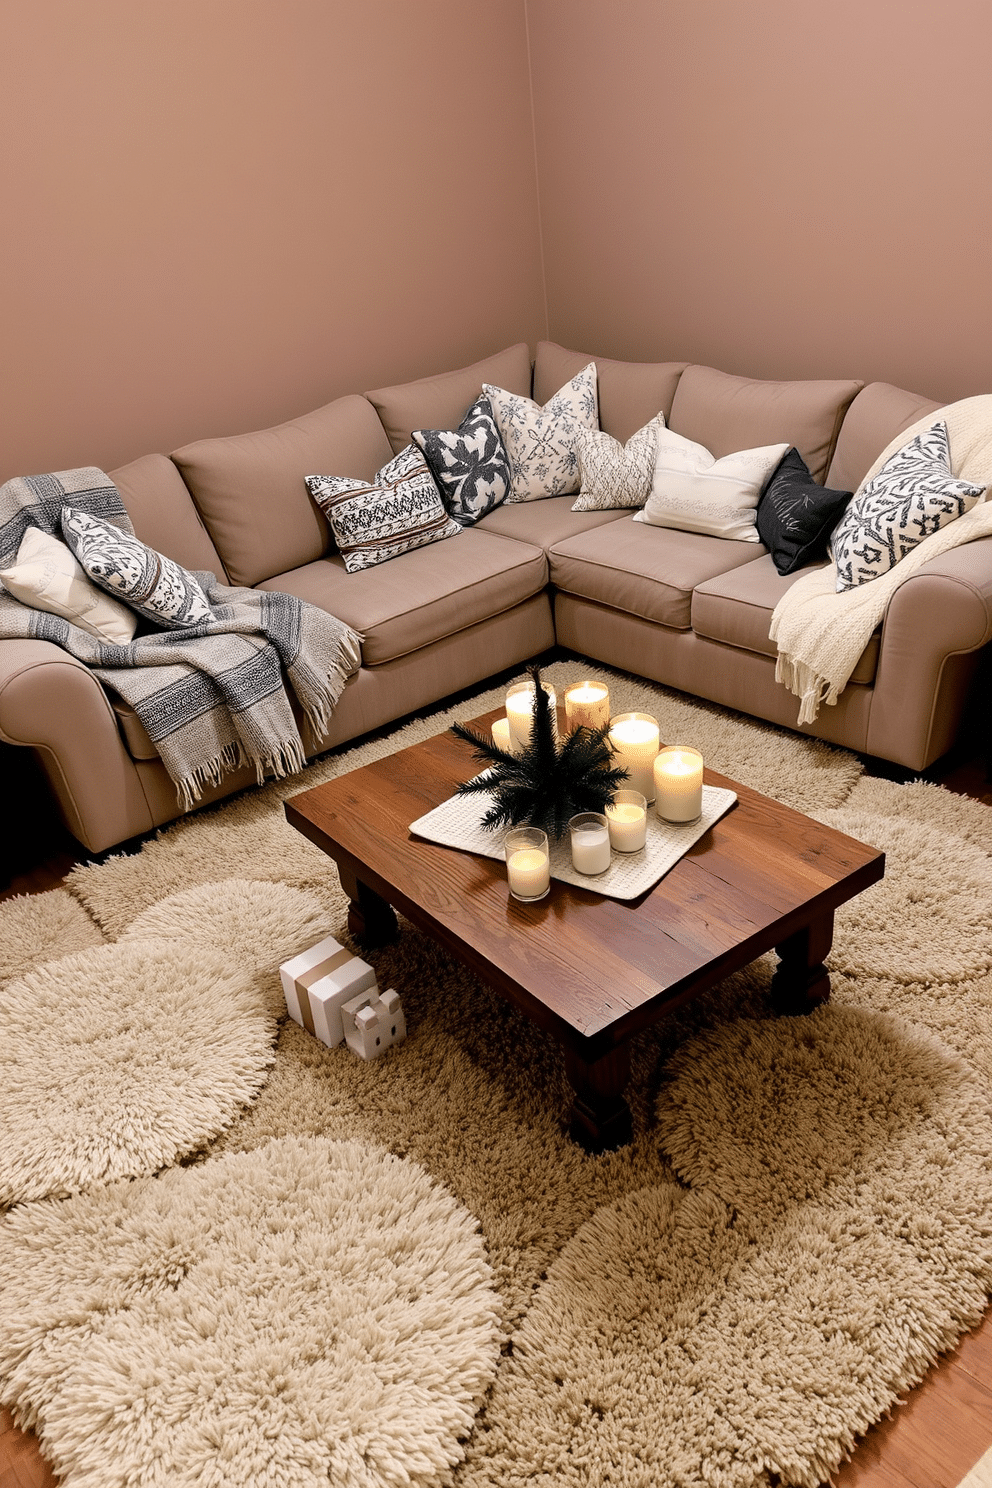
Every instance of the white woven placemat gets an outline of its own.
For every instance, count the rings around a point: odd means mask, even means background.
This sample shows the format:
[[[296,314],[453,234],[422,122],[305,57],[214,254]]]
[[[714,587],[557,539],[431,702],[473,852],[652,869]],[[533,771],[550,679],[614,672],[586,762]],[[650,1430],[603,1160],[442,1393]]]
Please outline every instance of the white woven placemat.
[[[612,852],[610,869],[594,877],[577,872],[572,866],[569,842],[550,843],[550,870],[552,878],[621,900],[634,899],[655,885],[738,799],[732,790],[703,786],[702,816],[693,823],[675,825],[662,822],[652,805],[648,807],[646,848],[634,853]],[[493,832],[481,827],[481,818],[493,800],[484,792],[470,796],[454,796],[410,825],[410,832],[434,842],[496,859],[503,858],[505,829]]]

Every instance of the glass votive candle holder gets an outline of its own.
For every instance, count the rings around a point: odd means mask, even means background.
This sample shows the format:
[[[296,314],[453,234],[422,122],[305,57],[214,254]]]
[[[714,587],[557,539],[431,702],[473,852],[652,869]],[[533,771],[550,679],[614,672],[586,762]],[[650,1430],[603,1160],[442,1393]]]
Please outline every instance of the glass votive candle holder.
[[[610,834],[606,815],[594,812],[576,814],[569,821],[572,866],[578,872],[592,876],[600,874],[609,869],[611,861]]]
[[[608,738],[618,766],[627,771],[627,787],[642,794],[648,802],[655,800],[653,765],[659,749],[660,731],[657,719],[644,713],[630,712],[611,718]]]
[[[550,860],[547,834],[540,829],[526,827],[510,830],[504,840],[504,847],[510,893],[513,898],[525,903],[541,900],[548,894],[550,882]]]
[[[702,812],[703,760],[700,752],[688,746],[670,746],[660,751],[654,763],[654,773],[656,792],[656,810],[659,817],[670,823],[684,823],[697,821]]]
[[[526,748],[530,743],[534,717],[535,689],[533,683],[529,680],[511,686],[506,695],[506,716],[509,727],[511,747],[515,753]],[[558,740],[556,705],[556,694],[554,688],[547,684],[542,684],[550,703],[553,735]]]
[[[605,814],[608,824],[611,847],[616,851],[630,853],[643,849],[646,842],[647,820],[647,802],[643,794],[637,791],[624,789],[615,792],[612,802],[606,808]]]
[[[610,719],[610,703],[608,686],[604,683],[588,679],[569,686],[564,695],[566,726],[569,733],[580,727],[599,729],[607,725]]]

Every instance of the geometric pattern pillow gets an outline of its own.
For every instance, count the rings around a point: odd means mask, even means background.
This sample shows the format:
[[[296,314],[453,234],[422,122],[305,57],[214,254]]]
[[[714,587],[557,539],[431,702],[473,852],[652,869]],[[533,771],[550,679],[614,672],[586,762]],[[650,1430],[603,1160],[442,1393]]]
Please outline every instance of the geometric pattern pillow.
[[[706,448],[668,429],[660,431],[651,491],[643,509],[635,514],[634,521],[733,540],[757,542],[756,511],[761,493],[790,446],[786,443],[757,447],[715,458]]]
[[[579,482],[576,442],[579,429],[597,429],[599,424],[596,363],[592,361],[542,407],[530,399],[484,383],[482,392],[489,398],[497,425],[510,462],[511,487],[507,502],[525,501],[578,492]]]
[[[173,561],[112,524],[65,505],[60,517],[63,536],[87,575],[99,586],[157,624],[174,629],[186,628],[212,619],[212,612],[205,594],[195,577]]]
[[[632,435],[625,445],[603,431],[580,429],[577,434],[576,449],[581,485],[580,494],[571,509],[576,512],[598,510],[643,507],[651,488],[659,434],[666,427],[663,413],[659,414]]]
[[[410,436],[423,454],[438,486],[452,519],[462,526],[471,525],[506,498],[510,490],[510,470],[508,458],[494,419],[489,399],[483,395],[472,404],[463,417],[457,430],[414,430]]]
[[[807,565],[826,558],[830,535],[850,501],[852,493],[825,488],[814,481],[799,451],[793,446],[784,457],[762,494],[757,509],[757,530],[761,541],[769,550],[778,574],[789,575]]]
[[[947,425],[939,421],[898,450],[854,498],[832,534],[831,544],[837,565],[836,591],[843,592],[883,575],[921,541],[964,514],[980,500],[986,488],[955,478],[951,470]]]
[[[347,571],[351,574],[381,563],[406,552],[458,534],[462,528],[448,516],[437,486],[422,453],[412,442],[378,471],[370,483],[347,477],[306,476],[307,487],[326,515]]]

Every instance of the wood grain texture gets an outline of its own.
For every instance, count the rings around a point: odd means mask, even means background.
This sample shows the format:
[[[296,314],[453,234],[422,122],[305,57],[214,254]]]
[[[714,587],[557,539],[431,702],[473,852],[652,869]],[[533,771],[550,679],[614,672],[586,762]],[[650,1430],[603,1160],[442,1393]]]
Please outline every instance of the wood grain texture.
[[[707,783],[736,791],[739,800],[650,892],[633,901],[619,901],[554,880],[548,898],[527,906],[509,897],[504,864],[413,837],[408,824],[450,797],[475,768],[470,749],[447,732],[287,800],[286,818],[337,862],[348,878],[367,885],[459,956],[513,1003],[587,1059],[595,1059],[669,1010],[817,922],[827,924],[834,909],[882,876],[885,855],[714,772],[706,771]],[[482,732],[499,715],[498,710],[472,721]]]

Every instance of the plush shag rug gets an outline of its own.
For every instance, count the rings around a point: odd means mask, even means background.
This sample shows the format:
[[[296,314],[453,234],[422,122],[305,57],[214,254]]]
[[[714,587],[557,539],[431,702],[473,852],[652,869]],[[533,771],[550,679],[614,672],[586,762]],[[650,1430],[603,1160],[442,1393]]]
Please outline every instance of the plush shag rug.
[[[237,881],[177,893],[138,918],[117,944],[99,944],[47,963],[4,986],[0,1011],[0,1205],[75,1192],[93,1183],[153,1173],[215,1138],[259,1090],[271,1064],[281,999],[277,965],[322,938],[325,917],[315,896],[285,885]],[[64,923],[62,899],[55,898],[59,924]]]
[[[774,957],[765,957],[635,1042],[631,1098],[636,1136],[628,1149],[589,1157],[561,1130],[569,1090],[555,1045],[406,923],[397,944],[370,954],[381,982],[402,994],[410,1037],[380,1060],[368,1064],[283,1020],[270,1073],[256,1097],[181,1167],[62,1200],[23,1203],[0,1226],[0,1399],[36,1431],[66,1483],[169,1482],[233,1486],[311,1481],[294,1473],[304,1439],[331,1482],[453,1484],[459,1488],[814,1488],[838,1466],[861,1434],[983,1313],[992,1286],[992,812],[926,783],[901,787],[864,776],[857,759],[833,749],[595,667],[618,709],[642,708],[661,718],[663,737],[700,746],[711,766],[876,845],[889,854],[884,881],[839,911],[831,956],[832,1003],[804,1020],[772,1018],[768,1000]],[[15,976],[93,933],[117,948],[177,941],[245,970],[248,946],[278,947],[286,889],[320,905],[319,932],[347,940],[346,908],[332,864],[287,825],[283,798],[447,726],[448,713],[315,765],[164,832],[137,855],[75,871],[65,891],[0,908],[6,964]],[[458,1290],[445,1339],[454,1352],[404,1394],[409,1410],[393,1430],[394,1398],[368,1390],[354,1415],[353,1375],[407,1381],[418,1339],[356,1328],[342,1343],[334,1308],[352,1306],[337,1259],[325,1333],[305,1333],[304,1280],[290,1243],[267,1250],[253,1225],[231,1216],[266,1194],[273,1225],[295,1189],[270,1186],[290,1137],[343,1144],[366,1155],[376,1192],[383,1170],[445,1198],[459,1246],[477,1225],[490,1276],[469,1269],[481,1290]],[[256,1373],[257,1355],[233,1345],[259,1296],[294,1294],[268,1396]],[[188,1215],[198,1252],[190,1271],[178,1232],[174,1273],[165,1250],[148,1259],[152,1238],[121,1253],[108,1291],[106,1235],[145,1226],[148,1213]],[[368,1233],[385,1296],[403,1243],[405,1216],[372,1199]],[[502,1340],[498,1366],[488,1386],[484,1289],[491,1282]],[[215,1277],[222,1308],[185,1290],[186,1277]],[[279,1005],[260,959],[247,971],[267,1009]],[[177,1395],[192,1426],[170,1435],[178,1370],[186,1382]],[[246,879],[238,909],[217,878]],[[467,718],[500,700],[487,694],[456,711]],[[580,674],[562,663],[546,674],[558,685]],[[300,1419],[319,1377],[321,1410]],[[477,1353],[459,1353],[475,1318]],[[348,1254],[354,1268],[369,1263],[358,1242]],[[277,1326],[259,1302],[262,1337]]]
[[[5,1319],[0,1364],[26,1420],[58,1421],[56,1469],[80,1488],[155,1482],[202,1488],[223,1484],[364,1487],[380,1483],[418,1485],[435,1482],[457,1459],[499,1357],[497,1299],[476,1221],[419,1167],[369,1143],[286,1136],[261,1149],[167,1171],[159,1178],[97,1188],[63,1202],[20,1205],[0,1230],[0,1271]]]

